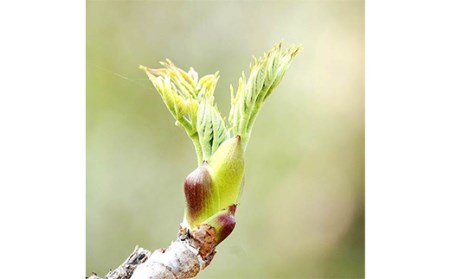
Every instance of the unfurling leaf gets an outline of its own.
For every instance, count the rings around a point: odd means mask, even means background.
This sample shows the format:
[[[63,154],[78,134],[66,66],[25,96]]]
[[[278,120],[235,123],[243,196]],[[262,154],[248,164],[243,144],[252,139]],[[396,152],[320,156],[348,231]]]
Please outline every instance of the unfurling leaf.
[[[247,80],[244,72],[239,80],[239,85],[236,94],[231,86],[231,108],[228,120],[230,125],[230,129],[233,135],[240,135],[242,138],[243,149],[245,150],[249,140],[255,119],[262,105],[268,97],[278,85],[282,79],[286,71],[289,67],[293,59],[301,50],[301,46],[293,46],[283,50],[281,42],[272,48],[269,52],[259,59],[254,59],[254,63],[250,65],[250,73]]]

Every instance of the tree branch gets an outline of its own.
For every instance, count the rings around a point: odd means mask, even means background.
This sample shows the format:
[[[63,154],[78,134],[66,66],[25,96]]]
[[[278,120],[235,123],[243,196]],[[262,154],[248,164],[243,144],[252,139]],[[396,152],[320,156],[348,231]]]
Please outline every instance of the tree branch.
[[[146,249],[137,247],[124,263],[114,270],[110,271],[105,277],[105,279],[175,279],[192,278],[196,276],[199,271],[207,267],[214,257],[216,244],[215,237],[216,233],[214,227],[204,224],[190,231],[181,227],[177,239],[166,249],[161,249],[157,250],[152,253]],[[102,279],[96,273],[86,279]]]

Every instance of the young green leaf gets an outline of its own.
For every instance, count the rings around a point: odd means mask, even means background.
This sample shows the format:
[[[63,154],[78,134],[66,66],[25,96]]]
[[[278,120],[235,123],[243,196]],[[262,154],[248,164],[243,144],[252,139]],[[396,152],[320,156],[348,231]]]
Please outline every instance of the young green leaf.
[[[231,108],[228,120],[232,134],[241,136],[244,150],[245,150],[249,140],[255,119],[262,105],[267,98],[273,91],[280,82],[293,59],[301,50],[300,46],[292,46],[282,51],[282,43],[279,43],[261,58],[253,62],[250,66],[250,74],[247,80],[244,72],[239,80],[239,86],[235,94],[232,86],[230,89],[231,93]]]
[[[217,107],[214,103],[214,91],[219,78],[218,71],[213,75],[206,75],[199,80],[197,72],[192,68],[187,73],[177,67],[169,60],[161,63],[165,68],[153,69],[140,65],[140,69],[144,70],[170,112],[176,120],[176,124],[182,126],[193,142],[197,153],[198,165],[200,166],[204,160],[208,160],[212,154],[224,140],[228,137],[227,130],[225,123],[219,112]]]

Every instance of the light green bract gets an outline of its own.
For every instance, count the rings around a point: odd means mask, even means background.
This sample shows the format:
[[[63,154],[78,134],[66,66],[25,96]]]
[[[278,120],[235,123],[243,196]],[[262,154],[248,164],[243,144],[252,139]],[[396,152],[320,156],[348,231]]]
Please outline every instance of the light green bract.
[[[214,91],[219,78],[218,71],[213,75],[207,75],[199,79],[198,74],[193,68],[186,72],[178,68],[169,59],[161,63],[163,68],[153,69],[140,65],[140,69],[144,70],[158,92],[166,106],[175,119],[176,126],[182,126],[193,142],[197,156],[198,165],[208,171],[210,179],[197,179],[194,175],[185,184],[185,191],[187,202],[187,207],[191,209],[186,211],[189,215],[187,219],[191,227],[198,225],[217,212],[237,203],[244,174],[244,153],[250,138],[255,119],[262,105],[280,82],[293,59],[301,50],[300,46],[292,46],[283,50],[280,42],[262,57],[258,59],[254,58],[248,77],[243,73],[236,92],[231,88],[231,109],[227,118],[222,117],[214,101]],[[194,195],[189,196],[191,191],[195,193],[197,188],[199,192]],[[202,181],[208,181],[208,185],[204,185]],[[210,193],[205,195],[200,193]]]

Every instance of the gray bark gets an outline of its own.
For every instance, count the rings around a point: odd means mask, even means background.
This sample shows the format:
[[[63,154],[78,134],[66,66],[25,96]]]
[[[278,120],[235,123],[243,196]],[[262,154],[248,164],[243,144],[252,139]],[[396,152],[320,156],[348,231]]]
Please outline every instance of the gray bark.
[[[203,225],[191,231],[181,228],[177,239],[166,249],[161,249],[151,252],[143,248],[136,247],[132,254],[117,268],[109,272],[104,279],[175,279],[192,278],[196,276],[199,271],[207,267],[214,257],[216,244],[214,228],[208,225]],[[87,278],[90,279],[103,279],[95,273]]]

